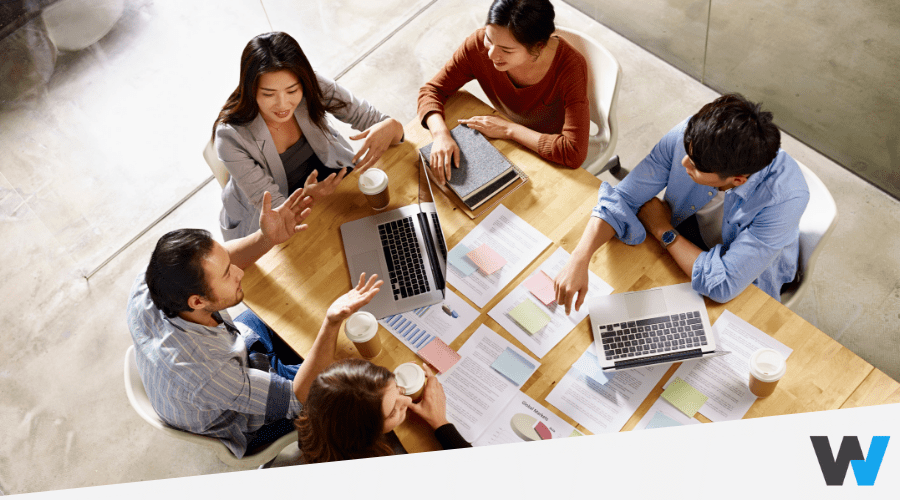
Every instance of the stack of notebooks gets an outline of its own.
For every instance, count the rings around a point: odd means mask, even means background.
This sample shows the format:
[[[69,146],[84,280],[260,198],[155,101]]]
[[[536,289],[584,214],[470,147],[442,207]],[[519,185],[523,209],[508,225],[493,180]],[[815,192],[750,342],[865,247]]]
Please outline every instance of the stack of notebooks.
[[[526,182],[527,176],[519,168],[514,165],[480,133],[462,124],[451,130],[451,135],[460,149],[460,166],[451,168],[451,176],[447,185],[469,209],[473,211],[513,184]],[[427,162],[430,157],[433,142],[420,149]]]

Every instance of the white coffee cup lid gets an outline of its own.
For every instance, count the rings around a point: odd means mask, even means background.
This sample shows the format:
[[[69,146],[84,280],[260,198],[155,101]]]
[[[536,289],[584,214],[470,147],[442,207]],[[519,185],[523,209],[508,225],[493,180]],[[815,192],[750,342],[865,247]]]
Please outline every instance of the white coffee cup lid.
[[[388,178],[385,172],[376,168],[371,168],[360,174],[358,183],[360,190],[365,194],[377,194],[384,190],[388,183]]]
[[[378,328],[378,324],[376,318],[370,313],[365,311],[361,311],[352,314],[346,321],[344,327],[345,333],[350,340],[354,342],[365,342],[372,339],[376,335]]]
[[[418,391],[425,383],[426,376],[424,370],[416,363],[409,362],[401,364],[393,371],[396,379],[397,385],[403,389],[406,395],[411,395]]]
[[[765,382],[772,382],[780,380],[786,372],[786,362],[784,357],[774,349],[764,348],[758,350],[751,355],[750,360],[750,372],[756,379]]]

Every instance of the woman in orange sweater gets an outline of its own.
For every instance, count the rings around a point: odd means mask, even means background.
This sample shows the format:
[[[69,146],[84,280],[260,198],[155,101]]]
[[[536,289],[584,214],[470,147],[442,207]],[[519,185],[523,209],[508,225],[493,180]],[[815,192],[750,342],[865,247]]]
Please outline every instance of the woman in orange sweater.
[[[548,0],[495,0],[490,8],[485,26],[470,35],[433,79],[421,87],[418,98],[418,115],[423,125],[431,131],[434,141],[429,163],[440,183],[450,176],[450,165],[459,166],[459,150],[444,122],[444,102],[469,80],[476,79],[495,108],[508,118],[496,116],[477,116],[459,121],[491,138],[511,139],[536,152],[546,160],[573,168],[579,168],[587,156],[590,120],[587,96],[587,65],[584,57],[563,39],[552,35],[555,30],[553,6]]]

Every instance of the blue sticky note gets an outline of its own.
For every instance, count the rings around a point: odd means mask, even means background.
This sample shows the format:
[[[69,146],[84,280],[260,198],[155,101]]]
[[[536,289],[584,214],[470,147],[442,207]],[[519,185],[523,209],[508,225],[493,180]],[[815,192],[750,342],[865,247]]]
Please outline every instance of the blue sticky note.
[[[505,351],[500,354],[492,364],[491,367],[509,380],[517,386],[521,386],[531,375],[535,371],[536,366],[508,347]]]
[[[463,276],[468,276],[477,270],[477,266],[465,255],[470,252],[470,249],[461,244],[459,244],[448,253],[448,262],[463,274]]]
[[[670,427],[680,426],[684,425],[661,412],[657,411],[653,418],[649,421],[645,428],[646,429],[653,429],[657,428]]]
[[[606,374],[602,371],[597,358],[589,349],[572,365],[575,368],[587,377],[590,378],[597,383],[602,385],[608,382],[609,379]]]

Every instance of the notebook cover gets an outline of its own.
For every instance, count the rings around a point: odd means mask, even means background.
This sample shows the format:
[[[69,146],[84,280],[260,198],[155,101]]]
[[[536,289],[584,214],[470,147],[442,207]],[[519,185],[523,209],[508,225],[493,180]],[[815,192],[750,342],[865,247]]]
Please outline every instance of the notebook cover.
[[[460,151],[459,168],[451,168],[451,175],[448,184],[463,200],[483,187],[487,186],[512,169],[512,164],[480,133],[462,124],[451,129],[451,135],[459,147]],[[430,159],[430,154],[433,143],[424,146],[421,150],[426,159]],[[512,182],[515,177],[509,177],[504,184]],[[495,186],[496,190],[502,186]],[[486,189],[489,193],[493,190]]]

